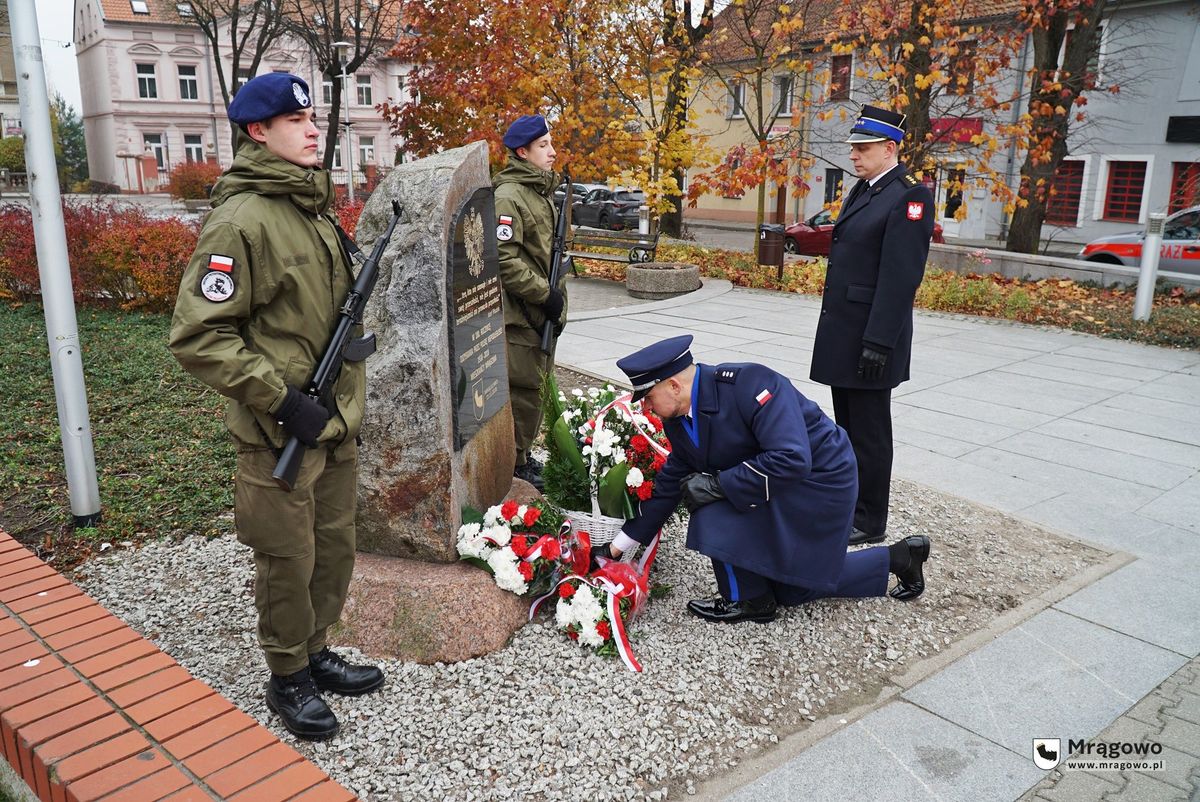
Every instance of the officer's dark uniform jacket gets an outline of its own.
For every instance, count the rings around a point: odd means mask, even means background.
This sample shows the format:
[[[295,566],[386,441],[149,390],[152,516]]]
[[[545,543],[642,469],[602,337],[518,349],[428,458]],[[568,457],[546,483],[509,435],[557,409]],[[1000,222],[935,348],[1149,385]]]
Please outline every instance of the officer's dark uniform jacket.
[[[328,171],[303,168],[284,160],[240,132],[239,149],[232,167],[213,187],[213,211],[207,219],[194,254],[184,273],[172,323],[169,347],[185,369],[230,399],[225,421],[231,433],[243,447],[282,447],[288,438],[272,414],[282,404],[288,384],[303,388],[327,346],[340,307],[354,279],[329,212],[334,196]],[[362,420],[365,402],[365,364],[346,362],[333,392],[336,411],[319,439],[330,446],[352,448]],[[206,298],[200,285],[210,273],[213,255],[233,259],[228,278],[234,288],[228,298]]]
[[[881,177],[873,187],[864,185],[853,193],[842,210],[834,227],[821,313],[814,343],[810,379],[834,387],[883,390],[895,387],[909,378],[913,301],[923,276],[935,219],[932,193],[900,164]],[[863,343],[891,352],[882,378],[869,382],[856,374]]]
[[[846,434],[784,376],[758,364],[724,364],[714,367],[698,363],[695,381],[699,382],[696,407],[699,447],[694,446],[680,419],[665,419],[664,428],[673,450],[657,477],[652,498],[642,504],[640,516],[624,525],[625,534],[646,545],[679,504],[681,479],[694,472],[717,474],[726,499],[699,508],[690,518],[686,547],[782,583],[824,591],[836,588],[845,557],[857,484],[855,460]]]

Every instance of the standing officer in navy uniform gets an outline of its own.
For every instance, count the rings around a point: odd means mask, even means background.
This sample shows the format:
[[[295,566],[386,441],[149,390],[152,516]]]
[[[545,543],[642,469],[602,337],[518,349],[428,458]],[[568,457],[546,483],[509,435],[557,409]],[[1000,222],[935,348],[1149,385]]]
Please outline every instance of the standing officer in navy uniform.
[[[861,179],[844,201],[833,232],[824,293],[811,361],[811,380],[831,386],[835,420],[848,434],[857,460],[859,489],[849,544],[878,543],[885,540],[893,454],[890,404],[891,390],[909,378],[914,298],[924,273],[934,222],[934,207],[932,193],[898,161],[898,151],[905,132],[905,115],[865,105],[848,138],[854,170]]]
[[[673,451],[658,474],[652,496],[608,548],[612,557],[638,544],[648,544],[682,500],[691,513],[686,546],[711,558],[719,592],[715,598],[689,601],[688,610],[705,620],[725,622],[773,620],[778,604],[793,605],[824,597],[872,597],[886,594],[889,572],[897,574],[900,583],[889,594],[902,602],[917,598],[924,590],[923,565],[930,551],[929,538],[916,535],[893,545],[846,553],[857,489],[854,455],[845,433],[782,375],[762,365],[749,363],[712,366],[692,363],[690,334],[655,343],[617,362],[633,384],[634,394],[662,418]]]

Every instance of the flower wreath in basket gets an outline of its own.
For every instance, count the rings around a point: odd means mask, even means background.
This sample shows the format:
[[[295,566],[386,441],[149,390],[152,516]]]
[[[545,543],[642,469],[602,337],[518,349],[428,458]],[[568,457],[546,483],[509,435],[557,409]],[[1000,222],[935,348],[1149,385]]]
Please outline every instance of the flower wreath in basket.
[[[538,501],[527,505],[508,501],[490,508],[482,515],[468,508],[463,510],[463,523],[458,532],[457,548],[460,558],[489,572],[500,588],[519,595],[543,593],[565,573],[574,573],[577,568],[587,571],[590,544],[579,544],[577,538],[568,537],[570,529],[561,512],[552,505]]]

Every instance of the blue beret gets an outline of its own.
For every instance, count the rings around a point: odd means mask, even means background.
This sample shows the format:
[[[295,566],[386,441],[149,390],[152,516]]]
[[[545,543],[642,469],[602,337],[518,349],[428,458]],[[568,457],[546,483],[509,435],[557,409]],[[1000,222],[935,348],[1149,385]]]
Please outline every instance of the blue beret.
[[[271,72],[251,79],[238,91],[228,108],[228,117],[234,123],[243,126],[302,109],[311,108],[312,104],[308,85],[303,79],[291,74]]]
[[[851,131],[846,143],[865,142],[873,142],[891,140],[898,143],[902,141],[905,135],[906,125],[906,115],[868,105],[863,105],[860,116]]]
[[[633,387],[633,401],[640,400],[658,383],[679,373],[693,363],[690,347],[693,339],[692,335],[680,335],[650,345],[617,361],[617,365],[628,377]]]
[[[521,147],[525,147],[535,140],[543,136],[549,132],[548,124],[542,114],[521,116],[508,129],[503,138],[503,144],[513,150]]]

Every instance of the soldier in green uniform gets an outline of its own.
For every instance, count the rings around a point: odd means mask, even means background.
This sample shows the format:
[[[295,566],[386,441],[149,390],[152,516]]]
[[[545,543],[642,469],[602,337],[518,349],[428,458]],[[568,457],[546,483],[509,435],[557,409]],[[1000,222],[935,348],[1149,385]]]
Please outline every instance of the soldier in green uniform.
[[[556,156],[546,120],[542,115],[524,115],[512,124],[502,139],[508,150],[508,165],[494,177],[500,279],[503,287],[509,381],[516,448],[515,476],[542,488],[541,465],[530,456],[530,448],[540,426],[542,415],[540,392],[542,375],[554,370],[553,341],[550,355],[540,349],[541,330],[546,320],[554,321],[556,339],[566,321],[565,269],[556,286],[550,286],[549,280],[556,215],[550,196],[559,179],[552,169]]]
[[[224,418],[237,448],[235,515],[238,539],[254,551],[257,633],[270,673],[266,701],[292,733],[307,740],[333,737],[339,724],[319,691],[358,695],[380,688],[385,678],[377,667],[351,665],[326,647],[327,630],[340,617],[355,560],[356,440],[365,404],[365,370],[362,363],[345,363],[329,409],[300,392],[322,354],[353,276],[330,212],[334,192],[330,175],[319,167],[318,131],[307,84],[296,76],[275,72],[248,81],[229,106],[228,117],[239,126],[239,147],[233,164],[212,189],[212,210],[182,279],[170,333],[170,349],[186,370],[230,399]],[[308,446],[292,493],[280,489],[271,478],[279,450],[292,435]]]

